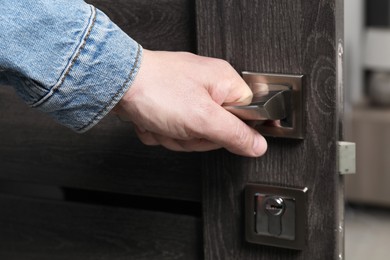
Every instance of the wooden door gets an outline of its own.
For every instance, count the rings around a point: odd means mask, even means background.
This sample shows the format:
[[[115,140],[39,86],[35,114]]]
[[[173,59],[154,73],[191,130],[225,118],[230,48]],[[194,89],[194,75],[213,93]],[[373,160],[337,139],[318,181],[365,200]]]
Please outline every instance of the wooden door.
[[[337,170],[337,141],[341,140],[341,117],[340,112],[342,108],[342,53],[343,27],[342,22],[343,2],[338,0],[303,0],[299,1],[271,0],[251,1],[197,0],[198,50],[200,54],[226,59],[239,71],[248,71],[285,74],[303,74],[304,96],[304,107],[306,138],[302,140],[267,138],[269,145],[266,155],[257,159],[242,158],[222,151],[205,154],[203,165],[203,201],[204,245],[205,259],[325,259],[343,259],[343,204],[342,181]],[[246,242],[244,236],[244,188],[248,182],[288,187],[308,188],[306,240],[307,244],[306,249],[299,251],[251,244]]]
[[[342,53],[342,0],[228,0],[89,0],[101,9],[122,28],[146,48],[153,49],[187,51],[228,60],[237,70],[269,73],[304,74],[305,102],[306,136],[304,140],[268,138],[269,150],[265,156],[257,159],[242,158],[224,151],[205,153],[178,153],[159,148],[144,147],[137,139],[130,125],[110,116],[86,134],[78,135],[53,123],[47,117],[27,108],[9,88],[0,87],[0,250],[0,259],[15,259],[206,259],[339,259],[343,256],[342,229],[342,181],[337,172],[336,142],[342,139],[340,121],[342,72],[338,52]],[[305,232],[306,248],[301,251],[251,244],[244,240],[244,188],[248,182],[290,187],[308,187],[307,213],[308,223]]]

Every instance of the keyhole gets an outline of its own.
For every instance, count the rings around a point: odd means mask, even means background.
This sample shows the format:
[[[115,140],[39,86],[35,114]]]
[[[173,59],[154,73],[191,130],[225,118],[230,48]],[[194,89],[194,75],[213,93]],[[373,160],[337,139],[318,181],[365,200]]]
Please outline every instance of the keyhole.
[[[265,200],[265,210],[267,213],[268,214],[272,216],[279,216],[283,214],[285,209],[285,205],[283,199],[278,197],[270,197]]]
[[[282,232],[282,218],[281,218],[285,210],[285,204],[282,198],[278,197],[268,197],[267,199],[266,197],[264,204],[266,214],[267,212],[268,218],[268,232],[273,235],[280,236]]]

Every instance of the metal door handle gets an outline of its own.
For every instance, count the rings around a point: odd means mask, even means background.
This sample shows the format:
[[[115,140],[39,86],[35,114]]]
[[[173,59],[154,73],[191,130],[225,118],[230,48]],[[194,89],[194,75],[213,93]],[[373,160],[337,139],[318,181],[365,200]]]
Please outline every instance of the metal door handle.
[[[257,130],[262,134],[267,136],[289,138],[300,139],[304,139],[304,101],[302,79],[304,75],[273,74],[269,74],[250,72],[243,72],[243,78],[251,89],[254,96],[252,101],[249,105],[241,106],[226,104],[225,109],[240,118],[246,121],[249,125]],[[274,122],[264,122],[269,120]]]
[[[227,110],[243,120],[278,120],[285,119],[289,115],[291,107],[290,103],[291,101],[291,90],[286,86],[280,85],[276,85],[272,84],[272,88],[268,89],[279,89],[277,90],[259,92],[255,93],[251,103],[249,105],[239,106],[224,106]]]

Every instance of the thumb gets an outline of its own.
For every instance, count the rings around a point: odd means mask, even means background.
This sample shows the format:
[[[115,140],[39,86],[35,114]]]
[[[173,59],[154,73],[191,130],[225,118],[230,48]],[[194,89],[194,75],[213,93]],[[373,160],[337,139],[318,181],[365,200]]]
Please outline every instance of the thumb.
[[[233,106],[242,105],[247,105],[252,102],[253,95],[252,91],[250,88],[241,77],[237,75],[238,77],[231,85],[231,87],[228,94],[225,99],[223,103],[224,106],[230,106],[235,105]]]
[[[230,94],[225,101],[224,104],[237,105],[246,105],[252,102],[253,94],[250,88],[245,83],[240,87],[238,87],[233,90],[233,93]]]
[[[208,83],[204,85],[212,98],[217,104],[222,105],[248,105],[252,100],[253,94],[251,89],[233,67],[226,61],[221,60],[217,59],[211,59],[215,61],[214,63],[209,63],[214,65],[213,67],[209,68],[205,74],[204,81]]]

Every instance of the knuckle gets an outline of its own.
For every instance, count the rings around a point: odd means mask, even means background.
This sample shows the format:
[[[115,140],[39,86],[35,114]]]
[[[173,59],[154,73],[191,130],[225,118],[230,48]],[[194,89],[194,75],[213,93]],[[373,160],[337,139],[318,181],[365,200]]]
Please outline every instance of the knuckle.
[[[208,64],[208,65],[213,67],[217,69],[225,69],[232,66],[225,60],[217,58],[211,58],[207,57],[203,62],[209,63]]]
[[[215,59],[215,60],[219,66],[224,67],[231,67],[230,63],[228,61],[221,59]]]
[[[196,59],[197,55],[194,54],[189,52],[181,51],[183,52],[177,52],[177,54],[182,56],[182,58],[189,60],[191,60]]]
[[[223,72],[225,75],[226,76],[230,76],[234,70],[230,63],[228,61],[220,59],[216,59],[215,64],[219,71]]]
[[[220,78],[222,81],[223,85],[228,86],[232,84],[241,78],[237,72],[228,61],[219,59],[216,59],[215,67],[216,67],[218,73],[221,77]]]

